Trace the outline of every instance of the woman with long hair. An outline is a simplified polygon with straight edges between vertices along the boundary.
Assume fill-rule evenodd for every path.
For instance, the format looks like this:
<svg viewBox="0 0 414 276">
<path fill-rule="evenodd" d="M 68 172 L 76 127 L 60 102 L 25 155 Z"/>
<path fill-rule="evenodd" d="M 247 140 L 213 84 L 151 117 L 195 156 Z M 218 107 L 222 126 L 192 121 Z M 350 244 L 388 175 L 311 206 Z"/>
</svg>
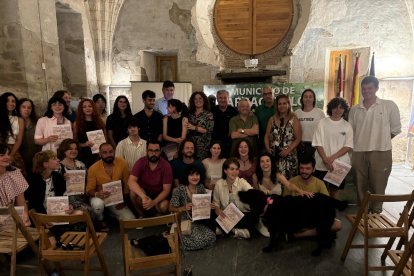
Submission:
<svg viewBox="0 0 414 276">
<path fill-rule="evenodd" d="M 300 98 L 301 108 L 296 110 L 295 113 L 301 125 L 302 133 L 301 143 L 298 146 L 297 150 L 299 160 L 301 156 L 308 155 L 313 156 L 316 149 L 312 147 L 312 140 L 316 127 L 321 119 L 325 118 L 325 114 L 321 109 L 316 107 L 316 96 L 313 90 L 308 88 L 304 90 Z"/>
<path fill-rule="evenodd" d="M 198 155 L 198 159 L 202 160 L 206 158 L 208 152 L 208 148 L 211 142 L 211 137 L 214 125 L 214 120 L 213 115 L 210 111 L 209 104 L 207 97 L 204 93 L 205 92 L 197 91 L 193 92 L 189 100 L 189 115 L 187 127 L 189 131 L 188 138 L 193 140 L 197 148 Z"/>
<path fill-rule="evenodd" d="M 288 95 L 280 95 L 276 97 L 275 114 L 269 119 L 264 140 L 266 151 L 274 156 L 278 165 L 279 171 L 288 179 L 297 175 L 298 163 L 296 149 L 300 142 L 302 136 L 300 123 L 295 115 L 292 111 L 290 101 Z"/>
<path fill-rule="evenodd" d="M 100 115 L 103 122 L 106 123 L 107 117 L 107 113 L 106 109 L 107 101 L 105 97 L 101 94 L 97 93 L 99 94 L 95 94 L 92 99 L 95 104 L 98 114 Z"/>
<path fill-rule="evenodd" d="M 28 209 L 25 198 L 24 193 L 28 188 L 29 186 L 27 182 L 19 170 L 11 166 L 11 160 L 10 151 L 6 144 L 0 144 L 0 207 L 7 207 L 11 204 L 15 206 L 24 206 L 23 221 L 26 226 L 30 226 L 30 222 L 28 214 Z"/>
<path fill-rule="evenodd" d="M 51 150 L 55 152 L 58 146 L 58 141 L 59 135 L 55 133 L 54 127 L 56 126 L 63 125 L 70 126 L 72 136 L 71 122 L 68 118 L 67 106 L 65 101 L 59 97 L 52 97 L 48 102 L 47 110 L 44 117 L 41 118 L 37 121 L 34 138 L 36 144 L 42 146 L 42 150 Z"/>
<path fill-rule="evenodd" d="M 239 170 L 239 176 L 240 178 L 244 178 L 248 183 L 252 185 L 254 183 L 253 182 L 252 178 L 256 170 L 256 160 L 253 153 L 251 145 L 249 141 L 249 140 L 242 138 L 236 145 L 236 150 L 234 158 L 235 157 L 236 157 L 240 165 Z"/>
<path fill-rule="evenodd" d="M 36 123 L 37 125 L 38 117 L 36 111 L 35 106 L 32 100 L 27 98 L 20 98 L 17 103 L 17 115 L 24 120 L 24 129 L 22 143 L 20 147 L 20 153 L 22 156 L 24 162 L 26 174 L 30 175 L 32 168 L 32 160 L 35 153 L 41 151 L 42 147 L 39 145 L 35 144 L 34 138 Z"/>
<path fill-rule="evenodd" d="M 128 136 L 127 125 L 127 119 L 132 117 L 132 113 L 129 101 L 127 97 L 123 95 L 121 95 L 116 98 L 113 108 L 113 114 L 109 115 L 106 122 L 106 126 L 108 141 L 115 148 L 119 141 L 123 140 Z"/>
<path fill-rule="evenodd" d="M 9 92 L 4 92 L 0 97 L 0 143 L 8 144 L 10 151 L 10 157 L 12 161 L 12 164 L 22 170 L 23 174 L 25 174 L 25 168 L 22 156 L 20 154 L 19 150 L 23 140 L 24 128 L 24 123 L 23 119 L 17 116 L 17 112 L 16 108 L 18 99 L 13 93 Z"/>
<path fill-rule="evenodd" d="M 192 200 L 193 195 L 198 194 L 207 194 L 204 186 L 200 181 L 200 171 L 198 167 L 191 164 L 186 170 L 186 176 L 184 182 L 173 191 L 170 203 L 169 210 L 171 212 L 177 212 L 181 214 L 181 220 L 191 220 Z M 206 248 L 213 245 L 216 239 L 215 233 L 204 224 L 210 224 L 207 222 L 203 223 L 203 221 L 197 221 L 192 223 L 190 235 L 182 235 L 182 242 L 185 250 L 197 250 Z"/>
<path fill-rule="evenodd" d="M 202 163 L 204 167 L 206 172 L 205 187 L 210 190 L 214 190 L 215 182 L 217 181 L 211 181 L 215 179 L 218 180 L 221 176 L 221 174 L 222 166 L 226 159 L 222 157 L 222 147 L 220 141 L 212 141 L 212 142 L 209 149 L 208 156 L 206 159 L 202 160 Z"/>
<path fill-rule="evenodd" d="M 76 120 L 73 126 L 74 140 L 78 142 L 80 147 L 79 158 L 86 166 L 88 168 L 95 162 L 97 161 L 99 157 L 98 153 L 92 154 L 92 147 L 94 146 L 94 142 L 88 140 L 87 133 L 88 131 L 102 130 L 104 134 L 106 134 L 105 127 L 100 115 L 98 113 L 94 103 L 91 99 L 82 99 L 79 103 L 77 110 Z"/>
</svg>

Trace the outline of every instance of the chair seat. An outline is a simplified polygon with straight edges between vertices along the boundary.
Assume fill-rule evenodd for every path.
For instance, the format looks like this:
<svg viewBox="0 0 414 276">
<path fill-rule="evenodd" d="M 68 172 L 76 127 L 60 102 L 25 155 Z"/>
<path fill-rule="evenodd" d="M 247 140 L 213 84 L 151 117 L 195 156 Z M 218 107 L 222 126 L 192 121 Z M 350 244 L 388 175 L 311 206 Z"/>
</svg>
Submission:
<svg viewBox="0 0 414 276">
<path fill-rule="evenodd" d="M 389 250 L 388 253 L 389 258 L 392 260 L 395 265 L 398 265 L 404 252 L 403 250 Z M 404 269 L 403 270 L 403 275 L 411 275 L 412 260 L 410 258 L 405 265 Z"/>
<path fill-rule="evenodd" d="M 8 227 L 3 226 L 0 230 L 0 253 L 12 255 L 12 237 L 14 236 L 13 229 L 12 225 Z M 21 232 L 22 231 L 18 231 L 17 234 L 17 238 L 16 253 L 20 252 L 30 245 L 29 244 L 27 240 Z M 40 240 L 39 239 L 40 235 L 37 229 L 28 227 L 26 228 L 31 235 L 34 241 Z"/>
<path fill-rule="evenodd" d="M 384 214 L 367 214 L 368 228 L 368 237 L 401 237 L 406 232 L 405 227 L 399 226 L 388 217 Z M 365 223 L 364 219 L 360 219 L 358 226 L 358 231 L 363 235 L 365 235 Z M 345 216 L 351 224 L 354 224 L 357 216 L 357 214 L 352 214 Z"/>
<path fill-rule="evenodd" d="M 79 260 L 77 259 L 83 260 L 85 257 L 85 250 L 64 250 L 62 247 L 52 246 L 43 250 L 42 254 L 43 258 L 50 260 L 59 260 L 63 257 L 60 256 L 63 255 L 69 260 Z M 66 232 L 61 236 L 60 241 L 64 244 L 70 244 L 73 246 L 78 247 L 85 248 L 86 244 L 85 238 L 86 234 L 85 232 Z M 107 238 L 107 233 L 101 232 L 96 232 L 96 236 L 98 240 L 98 244 L 102 245 Z M 89 252 L 89 256 L 92 256 L 96 251 L 92 238 L 89 238 L 89 245 L 90 247 Z"/>
</svg>

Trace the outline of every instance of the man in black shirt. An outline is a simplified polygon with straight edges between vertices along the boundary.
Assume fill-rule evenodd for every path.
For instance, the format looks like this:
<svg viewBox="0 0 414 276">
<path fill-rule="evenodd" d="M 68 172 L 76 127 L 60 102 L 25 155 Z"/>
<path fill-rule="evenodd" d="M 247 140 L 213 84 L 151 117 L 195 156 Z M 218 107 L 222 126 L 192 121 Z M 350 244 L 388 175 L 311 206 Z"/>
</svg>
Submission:
<svg viewBox="0 0 414 276">
<path fill-rule="evenodd" d="M 142 99 L 144 104 L 144 109 L 134 115 L 134 117 L 138 120 L 140 135 L 141 138 L 147 141 L 162 141 L 162 130 L 163 122 L 162 124 L 163 115 L 160 113 L 154 110 L 155 101 L 156 93 L 150 90 L 145 90 L 142 95 Z"/>
</svg>

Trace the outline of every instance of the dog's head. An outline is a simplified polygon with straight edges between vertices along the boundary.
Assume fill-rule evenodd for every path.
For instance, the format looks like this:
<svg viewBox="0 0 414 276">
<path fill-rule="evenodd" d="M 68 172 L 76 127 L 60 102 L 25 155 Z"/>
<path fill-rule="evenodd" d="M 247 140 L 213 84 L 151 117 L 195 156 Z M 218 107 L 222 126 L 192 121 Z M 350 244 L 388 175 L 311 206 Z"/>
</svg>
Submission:
<svg viewBox="0 0 414 276">
<path fill-rule="evenodd" d="M 243 191 L 239 191 L 238 196 L 239 194 L 240 201 L 249 205 L 251 210 L 256 212 L 260 214 L 262 213 L 267 203 L 267 197 L 262 191 L 254 189 L 249 189 L 251 190 Z"/>
</svg>

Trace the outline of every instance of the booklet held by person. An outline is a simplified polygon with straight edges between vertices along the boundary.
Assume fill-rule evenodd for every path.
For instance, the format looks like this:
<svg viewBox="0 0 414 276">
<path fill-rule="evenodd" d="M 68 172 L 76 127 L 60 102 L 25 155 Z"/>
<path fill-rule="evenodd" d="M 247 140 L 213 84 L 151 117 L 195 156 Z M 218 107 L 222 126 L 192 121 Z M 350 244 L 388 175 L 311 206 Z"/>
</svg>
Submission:
<svg viewBox="0 0 414 276">
<path fill-rule="evenodd" d="M 235 203 L 230 203 L 223 211 L 225 217 L 219 216 L 216 219 L 217 222 L 226 233 L 229 233 L 239 221 L 243 218 L 244 214 L 233 204 Z"/>
<path fill-rule="evenodd" d="M 338 160 L 334 160 L 332 166 L 333 166 L 333 170 L 332 171 L 328 171 L 323 180 L 333 184 L 334 185 L 339 187 L 349 172 L 352 166 L 348 164 Z"/>
</svg>

